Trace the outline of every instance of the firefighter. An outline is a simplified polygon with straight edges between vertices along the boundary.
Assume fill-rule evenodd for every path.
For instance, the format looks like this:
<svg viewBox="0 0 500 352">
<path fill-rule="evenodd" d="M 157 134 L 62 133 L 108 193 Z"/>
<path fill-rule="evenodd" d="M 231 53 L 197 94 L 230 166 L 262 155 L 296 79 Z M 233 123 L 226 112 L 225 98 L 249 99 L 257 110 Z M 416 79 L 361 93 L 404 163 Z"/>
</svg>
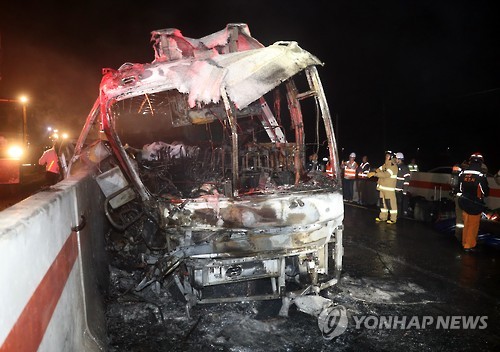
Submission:
<svg viewBox="0 0 500 352">
<path fill-rule="evenodd" d="M 344 199 L 349 202 L 353 201 L 354 189 L 354 184 L 356 177 L 356 172 L 358 165 L 355 159 L 356 155 L 354 152 L 349 155 L 349 159 L 347 162 L 343 162 L 342 165 L 344 176 L 343 180 L 344 182 Z"/>
<path fill-rule="evenodd" d="M 397 204 L 395 192 L 398 170 L 395 159 L 394 153 L 390 151 L 386 151 L 385 158 L 385 163 L 374 172 L 369 172 L 368 177 L 378 177 L 377 186 L 377 190 L 379 191 L 380 207 L 380 214 L 375 220 L 378 222 L 386 222 L 389 224 L 395 224 L 397 220 Z"/>
<path fill-rule="evenodd" d="M 464 225 L 463 223 L 462 210 L 459 205 L 458 201 L 459 197 L 457 195 L 459 192 L 459 176 L 462 171 L 468 167 L 468 163 L 465 159 L 461 164 L 456 164 L 453 166 L 451 175 L 450 182 L 451 189 L 450 194 L 454 200 L 455 204 L 455 211 L 456 215 L 455 226 L 455 236 L 460 243 L 462 242 L 462 233 Z"/>
<path fill-rule="evenodd" d="M 396 160 L 398 169 L 397 178 L 396 189 L 395 187 L 396 194 L 398 217 L 401 218 L 407 216 L 408 202 L 407 193 L 409 188 L 410 178 L 410 171 L 408 166 L 404 162 L 404 154 L 399 151 L 396 155 Z"/>
<path fill-rule="evenodd" d="M 357 186 L 359 202 L 361 204 L 365 204 L 366 202 L 366 194 L 364 194 L 367 186 L 366 184 L 368 176 L 368 174 L 370 171 L 370 163 L 368 162 L 368 158 L 365 154 L 362 158 L 362 161 L 358 168 L 356 172 L 357 182 Z"/>
<path fill-rule="evenodd" d="M 469 166 L 464 170 L 460 172 L 459 179 L 459 206 L 463 211 L 462 213 L 464 225 L 462 239 L 463 248 L 467 252 L 475 250 L 480 222 L 481 214 L 486 208 L 484 200 L 489 194 L 489 188 L 486 174 L 482 172 L 484 169 L 483 156 L 479 153 L 473 153 L 469 160 Z"/>
</svg>

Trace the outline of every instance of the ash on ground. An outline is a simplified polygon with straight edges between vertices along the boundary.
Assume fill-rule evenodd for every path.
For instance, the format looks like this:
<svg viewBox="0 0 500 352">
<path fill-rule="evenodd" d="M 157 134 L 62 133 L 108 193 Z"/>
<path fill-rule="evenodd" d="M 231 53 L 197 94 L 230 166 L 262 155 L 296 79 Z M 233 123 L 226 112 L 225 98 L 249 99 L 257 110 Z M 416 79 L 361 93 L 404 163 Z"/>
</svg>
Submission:
<svg viewBox="0 0 500 352">
<path fill-rule="evenodd" d="M 429 291 L 409 280 L 393 277 L 356 277 L 344 271 L 338 284 L 322 292 L 322 296 L 331 299 L 334 305 L 341 305 L 346 308 L 348 323 L 346 331 L 334 339 L 326 339 L 319 328 L 317 317 L 299 311 L 292 304 L 288 317 L 282 317 L 278 314 L 282 304 L 281 300 L 196 305 L 187 311 L 186 304 L 179 295 L 176 285 L 168 280 L 161 284 L 151 285 L 141 291 L 135 291 L 134 287 L 140 282 L 146 266 L 144 254 L 155 255 L 139 244 L 132 245 L 127 241 L 114 241 L 108 249 L 111 256 L 110 275 L 110 287 L 106 299 L 106 313 L 109 342 L 109 351 L 224 351 L 351 351 L 355 350 L 372 351 L 401 351 L 467 350 L 476 345 L 480 339 L 487 348 L 488 342 L 483 337 L 484 331 L 474 330 L 396 329 L 384 329 L 356 328 L 353 316 L 408 316 L 421 315 L 465 314 L 461 308 L 451 312 L 439 293 Z M 249 287 L 258 283 L 250 282 Z"/>
</svg>

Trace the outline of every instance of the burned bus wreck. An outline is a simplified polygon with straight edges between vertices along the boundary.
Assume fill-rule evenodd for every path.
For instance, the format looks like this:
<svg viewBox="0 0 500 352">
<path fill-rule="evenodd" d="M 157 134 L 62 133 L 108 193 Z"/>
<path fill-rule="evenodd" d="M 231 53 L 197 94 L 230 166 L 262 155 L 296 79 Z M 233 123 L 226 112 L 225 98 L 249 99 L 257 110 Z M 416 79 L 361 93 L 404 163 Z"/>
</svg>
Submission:
<svg viewBox="0 0 500 352">
<path fill-rule="evenodd" d="M 287 294 L 287 282 L 292 281 L 301 285 L 301 294 L 315 294 L 335 283 L 342 266 L 342 237 L 343 205 L 334 132 L 327 103 L 316 67 L 323 63 L 293 42 L 279 42 L 266 47 L 253 38 L 245 24 L 230 24 L 225 29 L 199 39 L 185 38 L 178 29 L 168 29 L 151 32 L 155 58 L 152 63 L 142 64 L 125 63 L 118 70 L 104 69 L 99 97 L 88 117 L 76 146 L 70 169 L 81 163 L 96 165 L 96 179 L 107 198 L 104 211 L 110 222 L 130 246 L 141 244 L 143 249 L 137 259 L 144 273 L 133 288 L 137 291 L 147 289 L 160 290 L 166 282 L 174 282 L 190 306 L 200 303 L 286 298 L 290 301 L 293 294 Z M 254 295 L 222 295 L 216 288 L 250 281 L 259 280 L 269 288 Z M 329 165 L 328 173 L 318 167 L 307 168 L 309 155 L 325 157 Z"/>
</svg>

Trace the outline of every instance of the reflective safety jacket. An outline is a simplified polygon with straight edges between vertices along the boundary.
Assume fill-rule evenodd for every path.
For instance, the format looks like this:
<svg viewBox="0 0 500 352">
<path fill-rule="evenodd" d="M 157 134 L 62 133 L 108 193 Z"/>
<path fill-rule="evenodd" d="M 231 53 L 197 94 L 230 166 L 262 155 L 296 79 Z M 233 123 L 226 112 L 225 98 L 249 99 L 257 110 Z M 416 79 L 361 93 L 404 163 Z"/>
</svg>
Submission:
<svg viewBox="0 0 500 352">
<path fill-rule="evenodd" d="M 418 165 L 416 164 L 410 163 L 408 166 L 408 167 L 411 173 L 412 172 L 418 172 L 419 170 Z"/>
<path fill-rule="evenodd" d="M 356 177 L 356 171 L 358 167 L 358 164 L 354 161 L 347 161 L 344 165 L 344 178 L 347 179 L 355 179 Z"/>
<path fill-rule="evenodd" d="M 410 171 L 408 166 L 402 162 L 402 163 L 398 164 L 397 167 L 398 165 L 397 181 L 395 190 L 401 192 L 401 191 L 405 193 L 408 191 L 410 179 Z"/>
<path fill-rule="evenodd" d="M 387 161 L 375 171 L 375 176 L 378 177 L 377 186 L 377 190 L 382 191 L 395 191 L 397 180 L 398 168 L 396 164 L 389 160 Z"/>
<path fill-rule="evenodd" d="M 333 177 L 333 170 L 332 166 L 330 162 L 329 161 L 326 165 L 325 171 L 329 177 Z"/>
<path fill-rule="evenodd" d="M 489 196 L 489 187 L 486 174 L 483 173 L 481 169 L 481 164 L 477 163 L 471 163 L 471 165 L 460 173 L 459 178 L 459 205 L 462 210 L 471 215 L 475 215 L 479 214 L 486 209 L 483 198 Z"/>
<path fill-rule="evenodd" d="M 52 147 L 44 152 L 40 158 L 39 161 L 39 165 L 45 165 L 46 167 L 46 171 L 49 172 L 55 173 L 59 173 L 60 168 L 59 167 L 59 161 L 58 156 L 54 148 L 55 147 Z"/>
<path fill-rule="evenodd" d="M 360 164 L 357 170 L 357 174 L 358 178 L 365 179 L 368 177 L 368 173 L 370 172 L 370 166 L 369 162 L 364 162 Z"/>
</svg>

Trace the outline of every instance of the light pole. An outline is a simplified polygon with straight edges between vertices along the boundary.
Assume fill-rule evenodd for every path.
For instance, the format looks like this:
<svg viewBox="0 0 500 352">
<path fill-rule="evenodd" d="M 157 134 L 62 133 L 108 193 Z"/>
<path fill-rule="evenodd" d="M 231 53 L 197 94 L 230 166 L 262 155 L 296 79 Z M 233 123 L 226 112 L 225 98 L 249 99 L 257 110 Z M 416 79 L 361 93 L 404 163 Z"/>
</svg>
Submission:
<svg viewBox="0 0 500 352">
<path fill-rule="evenodd" d="M 28 98 L 25 96 L 21 96 L 19 99 L 19 100 L 22 104 L 23 120 L 23 142 L 26 147 L 28 144 L 27 124 L 27 118 L 26 105 L 28 101 Z"/>
</svg>

